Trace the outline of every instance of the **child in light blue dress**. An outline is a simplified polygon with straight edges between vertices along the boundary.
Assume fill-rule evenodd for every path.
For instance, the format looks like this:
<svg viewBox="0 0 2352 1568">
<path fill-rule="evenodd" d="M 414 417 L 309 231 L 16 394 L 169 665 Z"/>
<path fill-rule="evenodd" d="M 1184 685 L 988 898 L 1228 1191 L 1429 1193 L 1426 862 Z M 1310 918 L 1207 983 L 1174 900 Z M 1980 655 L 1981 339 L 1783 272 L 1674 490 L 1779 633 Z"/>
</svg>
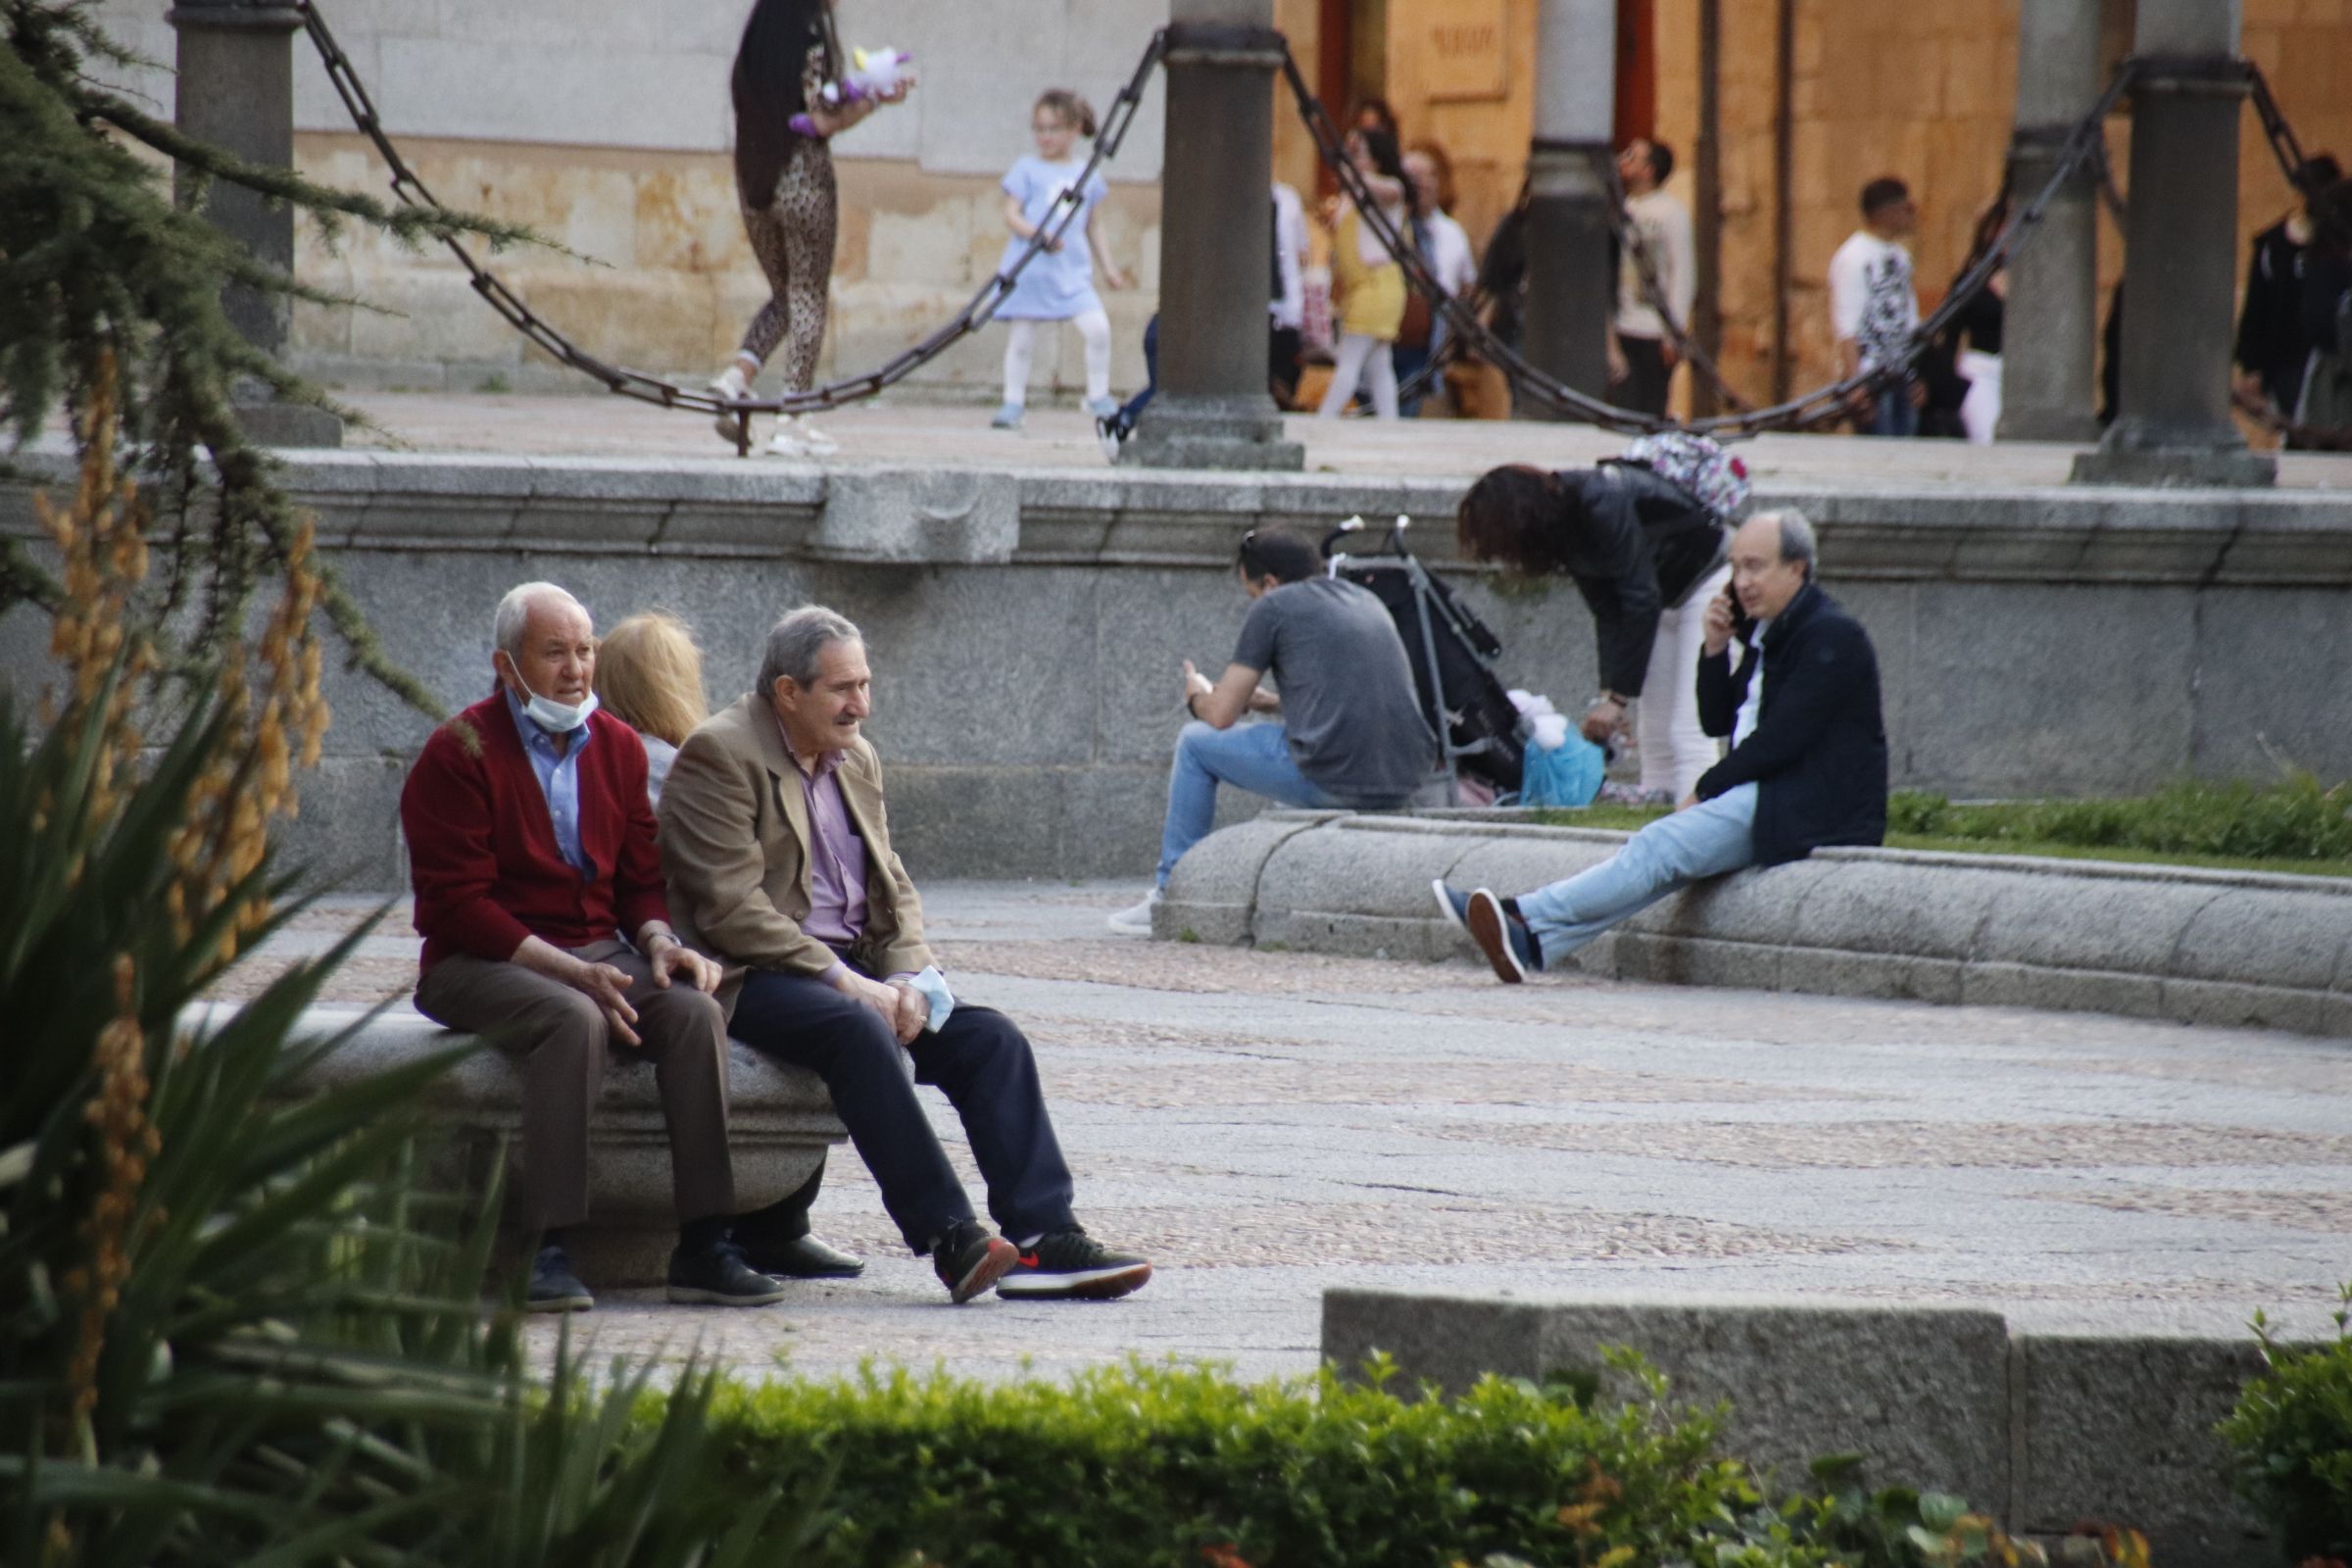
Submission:
<svg viewBox="0 0 2352 1568">
<path fill-rule="evenodd" d="M 996 429 L 1018 430 L 1022 422 L 1037 322 L 1074 320 L 1085 345 L 1086 408 L 1099 417 L 1116 411 L 1109 394 L 1110 325 L 1094 281 L 1094 260 L 1102 244 L 1099 209 L 1108 190 L 1099 173 L 1074 194 L 1083 211 L 1063 231 L 1059 242 L 1032 258 L 995 315 L 1009 325 L 1004 371 L 1004 403 L 991 422 Z M 1097 125 L 1091 107 L 1075 93 L 1054 88 L 1042 94 L 1034 106 L 1032 128 L 1039 152 L 1021 158 L 1003 179 L 1004 217 L 1011 235 L 999 266 L 1000 273 L 1010 268 L 1039 229 L 1051 227 L 1084 169 L 1076 142 L 1095 136 Z M 1126 287 L 1128 279 L 1104 252 L 1103 280 L 1113 290 Z"/>
</svg>

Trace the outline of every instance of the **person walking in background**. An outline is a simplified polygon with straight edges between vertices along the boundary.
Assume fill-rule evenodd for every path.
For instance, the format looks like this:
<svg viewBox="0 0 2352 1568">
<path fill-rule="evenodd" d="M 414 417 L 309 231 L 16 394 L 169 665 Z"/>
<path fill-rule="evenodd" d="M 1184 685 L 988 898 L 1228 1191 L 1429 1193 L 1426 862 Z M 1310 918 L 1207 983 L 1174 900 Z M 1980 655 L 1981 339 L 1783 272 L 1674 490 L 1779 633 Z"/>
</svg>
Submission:
<svg viewBox="0 0 2352 1568">
<path fill-rule="evenodd" d="M 1828 279 L 1833 329 L 1837 340 L 1840 380 L 1864 371 L 1904 364 L 1911 334 L 1920 320 L 1911 255 L 1903 242 L 1917 229 L 1918 210 L 1902 180 L 1889 176 L 1871 180 L 1861 192 L 1862 226 L 1841 245 L 1831 261 Z M 1905 371 L 1899 378 L 1856 392 L 1853 409 L 1863 434 L 1906 437 L 1916 435 L 1925 389 Z"/>
<path fill-rule="evenodd" d="M 1988 444 L 1994 441 L 2002 405 L 2002 349 L 2008 270 L 1995 270 L 1983 288 L 1960 311 L 1953 323 L 1958 335 L 1955 370 L 1968 387 L 1957 411 L 1963 431 L 1971 444 Z M 1954 279 L 1954 287 L 1989 253 L 2009 221 L 2010 200 L 2005 191 L 1979 219 L 1969 254 Z"/>
<path fill-rule="evenodd" d="M 2280 416 L 2292 416 L 2297 409 L 2313 348 L 2312 329 L 2303 317 L 2304 294 L 2315 236 L 2314 196 L 2343 177 L 2336 159 L 2323 153 L 2305 161 L 2298 172 L 2297 186 L 2309 194 L 2297 209 L 2255 236 L 2233 353 L 2236 390 L 2246 397 L 2265 400 Z"/>
<path fill-rule="evenodd" d="M 1700 723 L 1695 694 L 1704 608 L 1730 584 L 1727 531 L 1711 509 L 1682 486 L 1639 465 L 1606 461 L 1591 468 L 1552 472 L 1522 464 L 1498 467 L 1482 476 L 1464 496 L 1455 517 L 1457 541 L 1469 560 L 1498 563 L 1529 577 L 1562 573 L 1573 579 L 1593 615 L 1601 690 L 1579 726 L 1587 739 L 1604 745 L 1625 721 L 1627 709 L 1636 704 L 1641 794 L 1652 804 L 1671 804 L 1689 795 L 1720 752 Z"/>
<path fill-rule="evenodd" d="M 1403 155 L 1401 162 L 1410 186 L 1415 239 L 1423 259 L 1441 289 L 1450 296 L 1468 296 L 1477 284 L 1477 267 L 1466 233 L 1448 212 L 1456 197 L 1450 162 L 1441 143 L 1425 140 Z M 1415 349 L 1400 339 L 1393 352 L 1393 362 L 1400 386 L 1443 356 L 1449 329 L 1444 316 L 1432 309 L 1425 342 Z M 1424 394 L 1403 396 L 1400 389 L 1400 414 L 1407 418 L 1418 415 Z"/>
<path fill-rule="evenodd" d="M 1626 216 L 1645 254 L 1661 299 L 1672 314 L 1671 320 L 1662 316 L 1642 278 L 1642 267 L 1631 246 L 1620 246 L 1618 297 L 1613 323 L 1617 353 L 1610 367 L 1613 400 L 1624 408 L 1663 416 L 1676 357 L 1675 341 L 1689 323 L 1695 291 L 1695 256 L 1691 218 L 1682 202 L 1662 189 L 1674 167 L 1674 154 L 1668 145 L 1637 137 L 1618 156 L 1618 170 L 1626 194 Z"/>
<path fill-rule="evenodd" d="M 689 627 L 674 615 L 657 612 L 627 616 L 599 640 L 591 684 L 602 710 L 637 731 L 646 753 L 649 805 L 658 811 L 664 782 L 685 738 L 709 716 L 702 655 Z M 837 1250 L 811 1235 L 808 1215 L 821 1187 L 825 1161 L 820 1152 L 815 1170 L 799 1189 L 768 1207 L 736 1218 L 729 1235 L 755 1271 L 777 1278 L 853 1278 L 863 1272 L 863 1260 Z"/>
<path fill-rule="evenodd" d="M 2312 347 L 2293 417 L 2300 426 L 2331 435 L 2352 429 L 2352 179 L 2339 179 L 2317 194 L 2312 203 L 2314 225 L 2302 297 L 2303 319 Z"/>
<path fill-rule="evenodd" d="M 1338 418 L 1360 388 L 1367 388 L 1378 417 L 1398 417 L 1396 373 L 1388 348 L 1396 341 L 1405 314 L 1406 288 L 1402 268 L 1391 257 L 1377 231 L 1349 200 L 1340 198 L 1332 247 L 1334 280 L 1341 297 L 1341 332 L 1333 377 L 1317 412 L 1322 418 Z M 1348 157 L 1395 232 L 1407 233 L 1406 180 L 1396 140 L 1384 130 L 1350 130 L 1346 144 Z"/>
<path fill-rule="evenodd" d="M 1109 320 L 1095 287 L 1095 258 L 1102 245 L 1099 209 L 1108 190 L 1100 173 L 1089 176 L 1083 189 L 1076 184 L 1085 165 L 1076 152 L 1078 140 L 1096 135 L 1097 120 L 1087 100 L 1066 89 L 1050 89 L 1037 98 L 1031 118 L 1037 154 L 1023 156 L 1004 177 L 1004 219 L 1011 234 L 998 268 L 1000 274 L 1009 270 L 1039 231 L 1053 226 L 1065 204 L 1077 204 L 1081 213 L 1024 268 L 1013 288 L 994 314 L 1010 324 L 1004 362 L 1004 402 L 991 422 L 993 428 L 1017 431 L 1022 425 L 1037 322 L 1074 320 L 1084 343 L 1087 411 L 1099 419 L 1118 412 L 1109 394 L 1111 341 Z M 1103 250 L 1102 279 L 1113 290 L 1125 288 L 1128 279 Z"/>
<path fill-rule="evenodd" d="M 728 402 L 748 398 L 752 382 L 781 343 L 786 349 L 785 386 L 790 393 L 811 388 L 826 325 L 837 227 L 837 187 L 826 140 L 866 119 L 881 105 L 903 101 L 910 84 L 904 81 L 876 94 L 829 106 L 819 94 L 843 71 L 831 25 L 832 0 L 758 0 L 741 38 L 730 81 L 736 127 L 734 167 L 738 199 L 750 243 L 771 288 L 771 297 L 754 317 L 733 361 L 710 385 L 710 391 Z M 782 457 L 820 456 L 838 448 L 806 415 L 781 417 L 768 450 Z M 721 437 L 733 444 L 738 420 L 722 413 L 715 423 Z M 814 133 L 793 128 L 796 116 Z"/>
</svg>

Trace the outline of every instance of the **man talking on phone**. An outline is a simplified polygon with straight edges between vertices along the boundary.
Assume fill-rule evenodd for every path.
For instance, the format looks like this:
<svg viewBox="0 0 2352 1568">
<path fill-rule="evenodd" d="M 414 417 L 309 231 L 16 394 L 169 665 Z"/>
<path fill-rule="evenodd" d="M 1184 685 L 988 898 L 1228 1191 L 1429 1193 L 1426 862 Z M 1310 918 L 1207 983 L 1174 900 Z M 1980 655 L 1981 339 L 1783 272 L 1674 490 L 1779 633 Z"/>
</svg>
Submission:
<svg viewBox="0 0 2352 1568">
<path fill-rule="evenodd" d="M 1824 845 L 1879 845 L 1886 828 L 1887 760 L 1876 652 L 1862 625 L 1817 586 L 1815 533 L 1801 512 L 1786 509 L 1754 515 L 1732 538 L 1732 586 L 1707 605 L 1695 694 L 1702 726 L 1710 736 L 1731 738 L 1732 748 L 1669 815 L 1645 825 L 1615 857 L 1586 872 L 1515 898 L 1433 884 L 1443 913 L 1474 940 L 1504 983 L 1517 984 L 1671 893 L 1702 878 L 1800 859 Z"/>
</svg>

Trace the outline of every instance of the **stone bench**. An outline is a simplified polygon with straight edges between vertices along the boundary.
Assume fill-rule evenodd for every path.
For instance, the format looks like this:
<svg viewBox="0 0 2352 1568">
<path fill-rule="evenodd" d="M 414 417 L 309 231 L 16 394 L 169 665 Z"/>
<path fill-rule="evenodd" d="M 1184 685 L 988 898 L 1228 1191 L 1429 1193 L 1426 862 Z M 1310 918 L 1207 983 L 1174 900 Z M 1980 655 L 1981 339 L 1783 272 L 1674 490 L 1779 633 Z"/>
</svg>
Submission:
<svg viewBox="0 0 2352 1568">
<path fill-rule="evenodd" d="M 1709 880 L 1666 899 L 1569 959 L 1581 971 L 1643 981 L 2115 1013 L 2197 1024 L 2270 1027 L 2318 1035 L 2352 1036 L 2352 879 L 2008 856 L 1838 848 L 1795 863 Z M 1155 936 L 1428 961 L 1468 951 L 1433 905 L 1433 878 L 1514 896 L 1586 869 L 1617 852 L 1627 834 L 1513 822 L 1489 813 L 1368 816 L 1327 811 L 1275 811 L 1210 835 L 1178 863 L 1154 921 Z"/>
<path fill-rule="evenodd" d="M 616 1050 L 591 1128 L 591 1217 L 572 1250 L 592 1285 L 648 1284 L 662 1279 L 675 1234 L 668 1141 L 651 1063 Z M 806 1181 L 829 1147 L 847 1140 L 821 1080 L 811 1071 L 777 1064 L 738 1042 L 729 1041 L 730 1136 L 738 1205 L 747 1210 L 783 1199 Z M 483 1192 L 502 1141 L 511 1154 L 519 1152 L 523 1078 L 515 1058 L 487 1047 L 467 1055 L 427 1085 L 417 1102 L 429 1125 L 440 1135 L 435 1174 Z M 356 1029 L 356 1033 L 313 1069 L 302 1083 L 323 1093 L 474 1040 L 401 1006 L 370 1016 L 365 1008 L 319 1005 L 305 1012 L 291 1043 L 314 1043 Z M 190 1024 L 201 1028 L 214 1007 L 191 1010 Z"/>
</svg>

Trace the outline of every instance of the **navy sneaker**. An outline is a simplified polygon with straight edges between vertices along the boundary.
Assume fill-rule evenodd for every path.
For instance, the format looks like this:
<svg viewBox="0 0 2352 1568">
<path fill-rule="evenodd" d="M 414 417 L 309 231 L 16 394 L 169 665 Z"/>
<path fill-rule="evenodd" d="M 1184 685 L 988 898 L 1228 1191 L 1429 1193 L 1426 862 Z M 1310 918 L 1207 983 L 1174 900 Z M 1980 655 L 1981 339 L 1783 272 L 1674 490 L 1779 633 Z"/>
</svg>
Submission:
<svg viewBox="0 0 2352 1568">
<path fill-rule="evenodd" d="M 785 1298 L 785 1285 L 746 1263 L 743 1250 L 732 1242 L 722 1241 L 692 1251 L 681 1246 L 673 1250 L 667 1267 L 667 1299 L 674 1303 L 737 1306 L 768 1305 Z"/>
<path fill-rule="evenodd" d="M 541 1247 L 535 1256 L 525 1297 L 524 1309 L 534 1312 L 563 1312 L 591 1310 L 594 1304 L 593 1297 L 576 1276 L 565 1249 L 560 1243 Z"/>
<path fill-rule="evenodd" d="M 994 1287 L 1014 1264 L 1018 1255 L 1012 1244 L 984 1230 L 974 1219 L 957 1220 L 932 1250 L 935 1271 L 956 1304 L 963 1303 Z"/>
<path fill-rule="evenodd" d="M 1113 1299 L 1138 1290 L 1152 1278 L 1152 1266 L 1146 1258 L 1105 1249 L 1077 1226 L 1044 1235 L 1033 1247 L 1020 1250 L 1015 1263 L 997 1286 L 1000 1298 L 1021 1299 Z"/>
<path fill-rule="evenodd" d="M 1470 935 L 1466 916 L 1472 895 L 1450 887 L 1443 878 L 1433 880 L 1431 887 L 1442 915 L 1454 931 L 1466 937 Z"/>
<path fill-rule="evenodd" d="M 1538 942 L 1523 921 L 1488 889 L 1475 889 L 1466 902 L 1462 917 L 1470 935 L 1490 962 L 1498 979 L 1507 984 L 1522 984 L 1528 975 L 1543 968 Z"/>
</svg>

